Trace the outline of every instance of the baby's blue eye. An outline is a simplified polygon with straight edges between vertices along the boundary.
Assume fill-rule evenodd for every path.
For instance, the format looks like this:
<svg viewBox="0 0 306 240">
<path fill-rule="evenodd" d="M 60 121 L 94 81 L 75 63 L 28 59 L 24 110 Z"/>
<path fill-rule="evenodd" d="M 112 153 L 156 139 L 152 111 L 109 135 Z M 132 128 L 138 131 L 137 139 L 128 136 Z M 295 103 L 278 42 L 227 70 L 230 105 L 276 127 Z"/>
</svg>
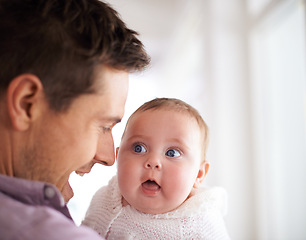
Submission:
<svg viewBox="0 0 306 240">
<path fill-rule="evenodd" d="M 142 153 L 146 152 L 146 151 L 145 147 L 139 144 L 138 144 L 134 146 L 134 152 L 138 153 Z"/>
<path fill-rule="evenodd" d="M 179 151 L 172 149 L 171 149 L 166 152 L 166 156 L 171 157 L 179 157 L 181 155 Z"/>
</svg>

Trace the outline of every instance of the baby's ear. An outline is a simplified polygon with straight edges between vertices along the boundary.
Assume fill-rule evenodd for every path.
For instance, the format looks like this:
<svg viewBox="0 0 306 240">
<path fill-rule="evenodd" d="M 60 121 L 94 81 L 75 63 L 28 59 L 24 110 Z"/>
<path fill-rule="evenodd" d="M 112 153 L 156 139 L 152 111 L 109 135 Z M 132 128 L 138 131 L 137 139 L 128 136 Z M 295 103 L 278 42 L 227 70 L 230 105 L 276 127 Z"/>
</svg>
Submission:
<svg viewBox="0 0 306 240">
<path fill-rule="evenodd" d="M 199 188 L 201 183 L 202 183 L 208 172 L 209 168 L 209 162 L 205 161 L 202 163 L 201 163 L 198 173 L 196 180 L 193 187 L 195 188 Z"/>
<path fill-rule="evenodd" d="M 118 157 L 119 147 L 117 147 L 116 150 L 116 160 Z"/>
</svg>

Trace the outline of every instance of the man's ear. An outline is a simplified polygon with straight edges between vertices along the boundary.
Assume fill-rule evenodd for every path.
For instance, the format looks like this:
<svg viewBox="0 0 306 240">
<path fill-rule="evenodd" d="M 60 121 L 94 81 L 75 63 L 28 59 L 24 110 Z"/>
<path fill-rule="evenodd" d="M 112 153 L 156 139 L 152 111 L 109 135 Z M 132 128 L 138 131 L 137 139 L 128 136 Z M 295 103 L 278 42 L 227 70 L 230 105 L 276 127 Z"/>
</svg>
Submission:
<svg viewBox="0 0 306 240">
<path fill-rule="evenodd" d="M 32 74 L 23 74 L 18 76 L 12 80 L 8 87 L 7 94 L 7 102 L 8 112 L 13 126 L 16 130 L 21 131 L 27 130 L 29 126 L 31 121 L 35 118 L 34 104 L 38 102 L 38 99 L 42 96 L 43 88 L 42 84 L 39 78 Z"/>
<path fill-rule="evenodd" d="M 196 180 L 193 187 L 195 188 L 199 188 L 201 183 L 202 183 L 207 174 L 209 170 L 209 162 L 205 161 L 202 163 L 201 163 L 198 173 Z"/>
</svg>

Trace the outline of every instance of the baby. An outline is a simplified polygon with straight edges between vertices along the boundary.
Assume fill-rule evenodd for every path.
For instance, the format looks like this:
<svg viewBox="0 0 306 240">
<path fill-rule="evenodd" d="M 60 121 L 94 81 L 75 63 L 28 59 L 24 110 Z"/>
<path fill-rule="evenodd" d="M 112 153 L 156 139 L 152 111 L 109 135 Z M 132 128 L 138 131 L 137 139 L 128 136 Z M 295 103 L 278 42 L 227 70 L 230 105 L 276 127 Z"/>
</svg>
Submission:
<svg viewBox="0 0 306 240">
<path fill-rule="evenodd" d="M 208 129 L 206 124 L 195 108 L 178 99 L 158 98 L 144 104 L 133 113 L 129 119 L 122 137 L 121 143 L 116 153 L 118 171 L 116 176 L 111 179 L 108 185 L 99 189 L 93 198 L 82 224 L 86 225 L 92 228 L 105 238 L 111 239 L 229 239 L 223 219 L 226 207 L 226 194 L 222 188 L 202 188 L 201 184 L 209 169 L 209 164 L 206 160 L 206 151 L 208 143 Z"/>
</svg>

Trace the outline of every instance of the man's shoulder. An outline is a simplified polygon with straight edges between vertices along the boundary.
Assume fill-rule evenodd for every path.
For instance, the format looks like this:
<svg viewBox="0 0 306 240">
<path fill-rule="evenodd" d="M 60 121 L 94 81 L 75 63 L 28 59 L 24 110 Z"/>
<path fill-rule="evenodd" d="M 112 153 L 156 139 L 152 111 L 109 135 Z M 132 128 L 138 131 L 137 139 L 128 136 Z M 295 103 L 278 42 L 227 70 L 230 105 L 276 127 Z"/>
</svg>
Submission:
<svg viewBox="0 0 306 240">
<path fill-rule="evenodd" d="M 60 212 L 52 208 L 45 205 L 41 205 L 25 203 L 11 197 L 0 191 L 0 225 L 1 239 L 67 239 L 100 239 L 98 235 L 86 228 L 80 228 L 75 225 L 73 221 Z"/>
</svg>

